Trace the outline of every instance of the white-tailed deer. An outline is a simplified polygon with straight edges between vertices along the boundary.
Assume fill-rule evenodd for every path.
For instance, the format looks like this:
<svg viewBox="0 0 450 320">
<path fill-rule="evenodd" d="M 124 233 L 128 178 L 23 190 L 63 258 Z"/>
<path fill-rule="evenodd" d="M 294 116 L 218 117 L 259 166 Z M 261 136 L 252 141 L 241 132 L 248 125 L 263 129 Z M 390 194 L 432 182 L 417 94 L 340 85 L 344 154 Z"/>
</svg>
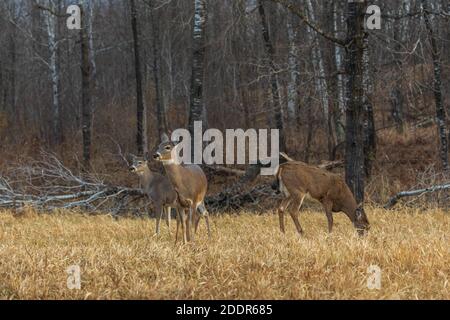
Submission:
<svg viewBox="0 0 450 320">
<path fill-rule="evenodd" d="M 332 212 L 344 212 L 352 222 L 360 235 L 364 234 L 369 228 L 369 222 L 362 206 L 358 206 L 352 193 L 342 177 L 338 175 L 308 164 L 297 161 L 289 161 L 280 165 L 276 175 L 277 179 L 275 187 L 285 196 L 278 209 L 280 228 L 283 233 L 285 232 L 284 219 L 284 211 L 289 209 L 292 204 L 291 210 L 289 212 L 299 234 L 303 233 L 297 214 L 301 207 L 305 196 L 308 194 L 313 198 L 321 202 L 325 211 L 328 222 L 328 229 L 331 233 L 333 225 L 333 219 Z"/>
<path fill-rule="evenodd" d="M 207 179 L 205 174 L 199 166 L 194 164 L 180 164 L 175 161 L 177 154 L 175 142 L 170 141 L 167 135 L 163 134 L 161 138 L 162 141 L 154 155 L 154 159 L 162 162 L 167 175 L 171 182 L 178 196 L 178 200 L 179 208 L 178 213 L 176 239 L 178 238 L 178 232 L 179 224 L 181 223 L 183 238 L 183 242 L 189 241 L 194 238 L 191 235 L 191 225 L 194 224 L 194 234 L 197 230 L 199 221 L 202 215 L 205 217 L 208 235 L 210 238 L 210 229 L 208 213 L 204 204 L 204 200 L 207 190 Z M 200 214 L 196 214 L 198 209 Z"/>
<path fill-rule="evenodd" d="M 132 161 L 129 167 L 130 171 L 135 173 L 139 178 L 140 187 L 147 196 L 153 203 L 156 217 L 156 234 L 159 234 L 160 230 L 160 221 L 163 214 L 166 214 L 166 222 L 170 232 L 171 208 L 177 208 L 177 195 L 168 178 L 158 173 L 151 171 L 148 166 L 147 155 L 143 157 L 137 157 L 132 155 Z"/>
</svg>

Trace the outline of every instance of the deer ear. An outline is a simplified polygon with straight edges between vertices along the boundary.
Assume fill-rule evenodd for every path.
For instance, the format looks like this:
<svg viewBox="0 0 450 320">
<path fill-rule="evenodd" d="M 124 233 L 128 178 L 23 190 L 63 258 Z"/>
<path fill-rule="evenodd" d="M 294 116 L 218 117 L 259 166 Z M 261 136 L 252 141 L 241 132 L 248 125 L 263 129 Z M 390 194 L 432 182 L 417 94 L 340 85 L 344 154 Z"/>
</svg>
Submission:
<svg viewBox="0 0 450 320">
<path fill-rule="evenodd" d="M 169 138 L 167 134 L 165 133 L 164 132 L 161 136 L 161 142 L 164 143 L 169 141 Z"/>
</svg>

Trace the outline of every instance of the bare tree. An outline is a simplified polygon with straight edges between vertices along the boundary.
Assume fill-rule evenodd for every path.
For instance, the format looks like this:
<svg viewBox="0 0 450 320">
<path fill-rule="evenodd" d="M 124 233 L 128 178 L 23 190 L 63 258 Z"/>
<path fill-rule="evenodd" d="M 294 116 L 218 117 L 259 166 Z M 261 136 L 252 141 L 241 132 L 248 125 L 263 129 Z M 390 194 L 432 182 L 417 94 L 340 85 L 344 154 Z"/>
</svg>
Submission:
<svg viewBox="0 0 450 320">
<path fill-rule="evenodd" d="M 134 60 L 134 65 L 136 84 L 136 99 L 137 121 L 137 134 L 136 138 L 138 154 L 141 155 L 145 154 L 148 150 L 147 135 L 147 113 L 146 107 L 144 103 L 143 97 L 142 80 L 142 74 L 140 56 L 140 44 L 138 28 L 137 13 L 136 7 L 135 0 L 130 0 L 131 23 L 133 38 Z"/>
<path fill-rule="evenodd" d="M 188 128 L 191 133 L 193 133 L 195 121 L 204 121 L 203 128 L 207 127 L 206 121 L 206 112 L 204 104 L 203 95 L 204 60 L 205 56 L 206 27 L 207 21 L 207 11 L 206 0 L 194 0 L 194 22 L 192 35 L 193 39 L 192 68 L 190 94 L 190 98 L 189 119 Z"/>
<path fill-rule="evenodd" d="M 84 18 L 86 13 L 84 0 L 80 3 L 81 15 L 81 28 L 80 32 L 81 54 L 81 71 L 82 81 L 81 87 L 82 123 L 83 145 L 83 159 L 85 168 L 90 167 L 92 136 L 92 81 L 92 61 L 90 60 L 89 45 L 88 27 L 85 22 Z"/>
<path fill-rule="evenodd" d="M 449 169 L 448 156 L 448 146 L 446 122 L 446 115 L 442 100 L 442 93 L 441 88 L 442 84 L 441 79 L 441 70 L 440 55 L 438 47 L 436 43 L 436 36 L 429 18 L 429 10 L 427 0 L 422 0 L 423 15 L 426 28 L 428 32 L 434 69 L 434 89 L 433 87 L 434 94 L 436 113 L 436 118 L 440 143 L 440 156 L 443 169 L 447 171 Z"/>
<path fill-rule="evenodd" d="M 353 193 L 358 204 L 364 200 L 364 137 L 363 127 L 364 117 L 364 87 L 363 83 L 364 73 L 364 54 L 366 42 L 363 40 L 366 36 L 364 26 L 364 17 L 367 5 L 367 1 L 356 2 L 352 1 L 348 1 L 347 8 L 347 42 L 346 71 L 348 78 L 347 84 L 346 111 L 346 142 L 345 165 L 345 175 L 346 181 Z"/>
<path fill-rule="evenodd" d="M 272 97 L 273 107 L 274 120 L 276 128 L 280 130 L 280 135 L 279 144 L 280 150 L 285 151 L 286 149 L 286 145 L 284 133 L 284 129 L 282 107 L 277 72 L 274 61 L 275 57 L 275 51 L 272 43 L 270 39 L 269 30 L 265 11 L 264 6 L 264 0 L 258 0 L 258 9 L 261 20 L 262 34 L 265 45 L 267 56 L 270 75 L 270 80 Z"/>
<path fill-rule="evenodd" d="M 50 52 L 49 66 L 51 78 L 52 94 L 52 133 L 49 140 L 53 143 L 57 145 L 61 143 L 63 139 L 62 116 L 62 110 L 60 97 L 61 93 L 60 66 L 60 52 L 59 48 L 60 40 L 58 34 L 59 29 L 58 26 L 58 18 L 53 12 L 59 11 L 55 4 L 52 0 L 48 0 L 45 4 L 49 10 L 44 10 L 45 23 L 48 35 L 48 45 Z"/>
<path fill-rule="evenodd" d="M 160 137 L 163 133 L 167 132 L 168 126 L 165 107 L 163 99 L 162 89 L 161 74 L 160 43 L 160 36 L 159 21 L 156 20 L 155 7 L 153 0 L 150 4 L 150 17 L 152 25 L 152 37 L 153 59 L 152 70 L 153 68 L 153 76 L 155 87 L 155 102 L 157 111 L 158 129 L 158 137 Z"/>
</svg>

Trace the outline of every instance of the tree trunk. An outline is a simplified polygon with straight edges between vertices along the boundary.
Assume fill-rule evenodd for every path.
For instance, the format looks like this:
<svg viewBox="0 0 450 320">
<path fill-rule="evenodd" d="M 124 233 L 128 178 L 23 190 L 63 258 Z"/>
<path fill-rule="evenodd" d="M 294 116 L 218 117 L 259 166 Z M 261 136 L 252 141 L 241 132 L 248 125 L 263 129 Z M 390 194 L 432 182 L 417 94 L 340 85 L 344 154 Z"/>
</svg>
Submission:
<svg viewBox="0 0 450 320">
<path fill-rule="evenodd" d="M 135 0 L 130 0 L 131 19 L 131 23 L 133 38 L 134 60 L 134 64 L 136 84 L 136 97 L 137 119 L 137 134 L 136 138 L 138 155 L 144 155 L 148 150 L 147 137 L 147 126 L 146 121 L 147 117 L 146 110 L 143 99 L 142 78 L 142 74 L 140 58 L 140 46 L 138 30 L 137 19 L 137 12 L 135 2 Z"/>
<path fill-rule="evenodd" d="M 298 48 L 296 42 L 296 38 L 297 32 L 293 25 L 293 15 L 287 16 L 287 30 L 289 46 L 288 57 L 289 79 L 288 87 L 287 106 L 289 118 L 291 122 L 296 119 L 299 104 L 298 99 L 299 96 L 298 91 Z"/>
<path fill-rule="evenodd" d="M 274 114 L 274 123 L 276 127 L 280 131 L 279 140 L 279 147 L 280 151 L 286 151 L 286 144 L 284 132 L 283 116 L 280 93 L 274 60 L 275 58 L 275 51 L 273 46 L 270 40 L 269 30 L 264 7 L 263 2 L 265 0 L 258 0 L 258 8 L 261 20 L 262 34 L 264 41 L 268 58 L 270 77 L 272 99 Z"/>
<path fill-rule="evenodd" d="M 10 89 L 8 93 L 9 98 L 8 102 L 11 114 L 14 116 L 16 125 L 20 125 L 21 114 L 21 110 L 17 110 L 17 103 L 16 80 L 16 63 L 17 59 L 16 50 L 16 27 L 15 25 L 17 21 L 16 16 L 16 2 L 12 1 L 12 9 L 13 14 L 10 32 L 9 42 L 10 64 L 8 68 L 9 70 L 9 79 Z"/>
<path fill-rule="evenodd" d="M 83 145 L 83 158 L 85 169 L 90 168 L 91 152 L 92 121 L 92 98 L 91 96 L 92 92 L 91 81 L 92 65 L 90 59 L 89 49 L 88 28 L 84 20 L 85 11 L 84 2 L 81 2 L 80 8 L 81 10 L 81 28 L 80 32 L 81 52 L 81 57 L 82 95 L 82 123 Z"/>
<path fill-rule="evenodd" d="M 344 75 L 342 74 L 343 60 L 343 48 L 336 44 L 332 44 L 334 45 L 334 57 L 337 73 L 337 95 L 338 107 L 335 111 L 335 114 L 334 118 L 335 122 L 336 140 L 337 138 L 336 144 L 338 145 L 344 141 L 345 137 L 344 114 L 345 116 L 345 92 Z M 342 20 L 342 14 L 338 10 L 338 2 L 334 2 L 333 15 L 333 23 L 334 35 L 337 39 L 339 37 L 338 33 L 338 29 L 341 24 Z"/>
<path fill-rule="evenodd" d="M 403 65 L 400 52 L 403 45 L 401 44 L 406 45 L 405 33 L 406 33 L 409 19 L 402 19 L 401 23 L 394 24 L 394 48 L 395 52 L 393 54 L 394 58 L 394 62 L 400 75 L 395 79 L 393 88 L 390 92 L 391 110 L 391 114 L 397 129 L 399 133 L 403 132 L 403 103 L 404 101 L 401 89 L 401 82 L 403 77 L 401 73 L 403 69 Z M 409 9 L 404 12 L 404 8 L 405 3 L 402 3 L 402 5 L 399 9 L 398 14 L 402 15 L 409 12 Z"/>
<path fill-rule="evenodd" d="M 156 20 L 154 12 L 154 3 L 152 1 L 150 11 L 150 16 L 152 24 L 152 31 L 153 41 L 152 45 L 153 49 L 153 75 L 155 87 L 155 100 L 157 112 L 158 128 L 158 137 L 161 137 L 162 134 L 167 132 L 168 125 L 166 112 L 163 99 L 162 88 L 160 67 L 161 63 L 159 45 L 160 47 L 159 28 L 159 21 Z"/>
<path fill-rule="evenodd" d="M 188 128 L 192 135 L 193 134 L 195 121 L 203 121 L 203 128 L 207 127 L 206 120 L 206 111 L 204 107 L 203 94 L 204 61 L 205 53 L 206 30 L 207 14 L 206 0 L 195 0 L 195 10 L 193 32 L 193 45 L 192 68 L 191 80 L 190 97 L 189 120 Z"/>
<path fill-rule="evenodd" d="M 58 18 L 49 12 L 45 11 L 45 17 L 48 36 L 48 44 L 50 52 L 50 64 L 49 62 L 51 76 L 52 94 L 52 119 L 51 121 L 52 125 L 50 137 L 51 144 L 57 145 L 61 143 L 63 139 L 62 124 L 61 99 L 60 98 L 60 64 L 58 30 Z M 54 2 L 49 1 L 48 6 L 54 10 L 55 10 Z"/>
<path fill-rule="evenodd" d="M 426 28 L 428 32 L 434 69 L 434 91 L 436 114 L 436 118 L 438 129 L 438 133 L 440 141 L 440 156 L 443 169 L 446 171 L 449 169 L 448 158 L 448 146 L 446 122 L 446 113 L 443 104 L 442 100 L 441 81 L 441 72 L 440 55 L 438 47 L 436 41 L 433 28 L 429 19 L 427 2 L 426 0 L 422 0 L 422 5 L 424 12 L 424 17 Z"/>
<path fill-rule="evenodd" d="M 329 157 L 331 160 L 334 147 L 336 144 L 332 121 L 330 117 L 330 102 L 328 88 L 328 84 L 326 80 L 325 65 L 320 43 L 318 38 L 314 31 L 310 28 L 308 28 L 308 35 L 313 45 L 312 48 L 312 60 L 315 72 L 315 79 L 316 89 L 320 97 L 324 118 L 324 128 L 327 133 L 327 144 Z M 306 0 L 307 14 L 311 23 L 316 24 L 316 18 L 311 0 Z"/>
<path fill-rule="evenodd" d="M 363 145 L 364 141 L 363 132 L 364 110 L 363 108 L 364 96 L 363 80 L 364 70 L 364 48 L 365 44 L 364 17 L 367 1 L 355 2 L 348 0 L 347 35 L 347 41 L 349 44 L 347 48 L 346 61 L 346 72 L 348 76 L 346 96 L 346 143 L 345 166 L 345 174 L 346 182 L 352 191 L 358 204 L 364 200 L 364 154 Z"/>
<path fill-rule="evenodd" d="M 376 157 L 376 136 L 374 118 L 373 106 L 371 101 L 372 97 L 372 83 L 370 65 L 370 52 L 368 46 L 368 40 L 366 37 L 364 40 L 364 52 L 363 61 L 364 65 L 363 78 L 364 95 L 363 102 L 363 106 L 365 114 L 363 127 L 364 131 L 364 162 L 365 176 L 367 180 L 370 177 L 372 169 L 372 164 Z"/>
</svg>

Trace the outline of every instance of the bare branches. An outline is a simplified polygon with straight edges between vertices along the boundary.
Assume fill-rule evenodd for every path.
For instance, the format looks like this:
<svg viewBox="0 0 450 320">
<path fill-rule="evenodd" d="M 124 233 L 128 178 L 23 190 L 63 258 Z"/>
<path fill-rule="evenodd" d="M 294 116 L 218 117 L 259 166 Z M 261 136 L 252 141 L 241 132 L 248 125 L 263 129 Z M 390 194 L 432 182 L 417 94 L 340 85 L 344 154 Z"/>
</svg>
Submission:
<svg viewBox="0 0 450 320">
<path fill-rule="evenodd" d="M 270 0 L 272 1 L 280 4 L 289 10 L 294 14 L 298 16 L 305 24 L 321 36 L 328 40 L 333 42 L 339 45 L 344 47 L 348 44 L 346 40 L 337 38 L 330 34 L 325 32 L 321 28 L 310 21 L 306 13 L 302 11 L 299 7 L 295 6 L 287 0 Z"/>
<path fill-rule="evenodd" d="M 123 210 L 133 198 L 143 196 L 141 190 L 106 184 L 101 177 L 91 174 L 77 175 L 68 168 L 54 155 L 42 152 L 40 160 L 31 161 L 29 165 L 21 165 L 14 168 L 9 172 L 10 179 L 0 176 L 0 207 L 17 207 L 30 206 L 38 209 L 51 210 L 61 208 L 65 209 L 79 207 L 88 212 L 105 211 L 116 214 Z"/>
<path fill-rule="evenodd" d="M 40 4 L 36 4 L 35 7 L 36 8 L 47 12 L 59 18 L 66 18 L 70 16 L 70 14 L 57 12 L 51 8 L 47 7 L 44 6 Z"/>
</svg>

